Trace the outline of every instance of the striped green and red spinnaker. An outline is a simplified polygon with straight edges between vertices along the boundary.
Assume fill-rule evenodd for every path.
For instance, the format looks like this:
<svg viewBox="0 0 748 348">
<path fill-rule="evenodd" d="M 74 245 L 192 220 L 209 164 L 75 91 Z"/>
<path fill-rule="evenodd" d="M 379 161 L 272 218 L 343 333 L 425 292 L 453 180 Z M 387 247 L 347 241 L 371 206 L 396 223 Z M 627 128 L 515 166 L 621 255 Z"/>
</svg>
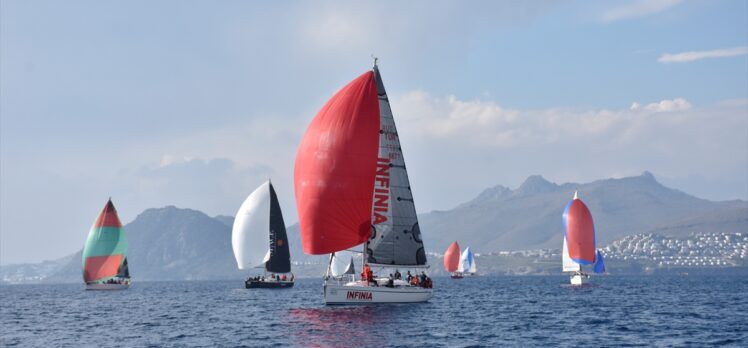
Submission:
<svg viewBox="0 0 748 348">
<path fill-rule="evenodd" d="M 88 283 L 107 279 L 115 276 L 122 265 L 126 256 L 127 240 L 120 221 L 111 200 L 109 200 L 97 218 L 90 230 L 83 252 L 83 274 L 84 280 Z"/>
</svg>

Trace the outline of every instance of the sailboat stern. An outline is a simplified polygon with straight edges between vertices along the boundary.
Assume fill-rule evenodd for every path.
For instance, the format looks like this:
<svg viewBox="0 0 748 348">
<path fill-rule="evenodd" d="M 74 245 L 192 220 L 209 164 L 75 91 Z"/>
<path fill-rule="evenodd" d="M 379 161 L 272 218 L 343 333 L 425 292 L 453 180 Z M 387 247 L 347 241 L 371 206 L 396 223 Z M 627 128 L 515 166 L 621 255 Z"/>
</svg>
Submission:
<svg viewBox="0 0 748 348">
<path fill-rule="evenodd" d="M 589 280 L 589 275 L 579 272 L 580 273 L 575 273 L 570 276 L 570 284 L 574 286 L 579 286 L 587 284 Z"/>
</svg>

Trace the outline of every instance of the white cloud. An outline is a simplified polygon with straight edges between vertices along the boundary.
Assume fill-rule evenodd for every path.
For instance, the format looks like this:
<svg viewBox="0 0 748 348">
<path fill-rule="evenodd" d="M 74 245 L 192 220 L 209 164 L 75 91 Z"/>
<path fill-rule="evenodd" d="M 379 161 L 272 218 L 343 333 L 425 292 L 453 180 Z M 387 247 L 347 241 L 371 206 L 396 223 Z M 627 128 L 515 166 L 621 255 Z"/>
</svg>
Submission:
<svg viewBox="0 0 748 348">
<path fill-rule="evenodd" d="M 629 110 L 634 111 L 638 111 L 665 112 L 683 111 L 691 109 L 692 105 L 686 99 L 682 98 L 677 98 L 673 99 L 669 99 L 661 100 L 660 102 L 652 103 L 643 106 L 638 102 L 633 102 Z"/>
<path fill-rule="evenodd" d="M 619 122 L 622 116 L 619 112 L 613 112 L 606 110 L 577 110 L 565 108 L 554 108 L 542 110 L 520 110 L 505 108 L 493 101 L 477 100 L 463 101 L 452 95 L 442 98 L 434 97 L 423 91 L 412 91 L 393 101 L 403 123 L 409 125 L 408 131 L 424 138 L 464 139 L 463 144 L 479 147 L 485 146 L 507 148 L 530 144 L 552 143 L 566 137 L 595 136 L 605 133 Z"/>
<path fill-rule="evenodd" d="M 710 58 L 730 57 L 748 54 L 748 47 L 742 46 L 743 47 L 738 47 L 705 51 L 692 51 L 673 54 L 664 54 L 658 58 L 658 62 L 663 63 L 679 63 L 695 61 Z"/>
<path fill-rule="evenodd" d="M 601 20 L 604 22 L 611 22 L 633 18 L 641 17 L 658 13 L 678 5 L 683 0 L 636 0 L 620 6 L 612 8 L 604 12 L 601 16 Z"/>
<path fill-rule="evenodd" d="M 464 100 L 454 96 L 438 97 L 423 91 L 414 91 L 390 97 L 419 211 L 448 208 L 457 202 L 469 200 L 484 188 L 498 183 L 509 186 L 518 185 L 531 173 L 540 173 L 555 182 L 582 182 L 615 176 L 638 175 L 646 169 L 664 177 L 695 173 L 708 178 L 744 178 L 748 156 L 748 137 L 745 132 L 748 122 L 746 104 L 734 103 L 696 107 L 682 98 L 635 104 L 634 110 L 624 107 L 614 109 L 559 107 L 535 110 L 510 108 L 490 99 Z"/>
</svg>

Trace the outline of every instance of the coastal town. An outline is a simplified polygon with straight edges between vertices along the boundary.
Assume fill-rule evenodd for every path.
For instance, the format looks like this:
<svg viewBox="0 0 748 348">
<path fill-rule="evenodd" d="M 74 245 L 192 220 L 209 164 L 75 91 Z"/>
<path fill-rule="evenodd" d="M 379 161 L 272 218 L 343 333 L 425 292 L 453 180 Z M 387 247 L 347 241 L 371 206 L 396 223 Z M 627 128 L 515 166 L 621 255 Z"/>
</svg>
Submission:
<svg viewBox="0 0 748 348">
<path fill-rule="evenodd" d="M 682 237 L 663 236 L 651 233 L 636 234 L 624 237 L 607 245 L 598 247 L 611 274 L 649 272 L 660 270 L 697 268 L 701 269 L 712 268 L 728 269 L 734 267 L 748 267 L 748 233 L 711 233 L 701 232 Z M 533 249 L 535 250 L 504 251 L 476 254 L 477 262 L 482 265 L 481 269 L 490 273 L 517 274 L 551 274 L 558 273 L 558 261 L 561 257 L 560 249 Z"/>
<path fill-rule="evenodd" d="M 650 233 L 631 235 L 614 242 L 600 250 L 606 259 L 624 261 L 632 260 L 653 262 L 659 267 L 702 267 L 737 266 L 745 263 L 748 253 L 748 233 L 698 233 L 685 238 L 666 237 Z"/>
</svg>

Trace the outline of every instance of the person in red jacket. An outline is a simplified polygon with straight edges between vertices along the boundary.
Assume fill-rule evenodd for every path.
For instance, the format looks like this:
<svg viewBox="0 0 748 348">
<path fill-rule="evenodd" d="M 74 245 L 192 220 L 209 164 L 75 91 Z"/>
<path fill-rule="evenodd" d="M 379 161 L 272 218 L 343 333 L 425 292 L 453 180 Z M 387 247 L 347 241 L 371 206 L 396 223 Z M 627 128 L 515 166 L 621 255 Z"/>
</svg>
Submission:
<svg viewBox="0 0 748 348">
<path fill-rule="evenodd" d="M 362 278 L 366 280 L 367 284 L 367 286 L 371 284 L 370 283 L 374 281 L 374 278 L 373 273 L 369 265 L 365 263 L 364 268 L 362 274 Z"/>
</svg>

